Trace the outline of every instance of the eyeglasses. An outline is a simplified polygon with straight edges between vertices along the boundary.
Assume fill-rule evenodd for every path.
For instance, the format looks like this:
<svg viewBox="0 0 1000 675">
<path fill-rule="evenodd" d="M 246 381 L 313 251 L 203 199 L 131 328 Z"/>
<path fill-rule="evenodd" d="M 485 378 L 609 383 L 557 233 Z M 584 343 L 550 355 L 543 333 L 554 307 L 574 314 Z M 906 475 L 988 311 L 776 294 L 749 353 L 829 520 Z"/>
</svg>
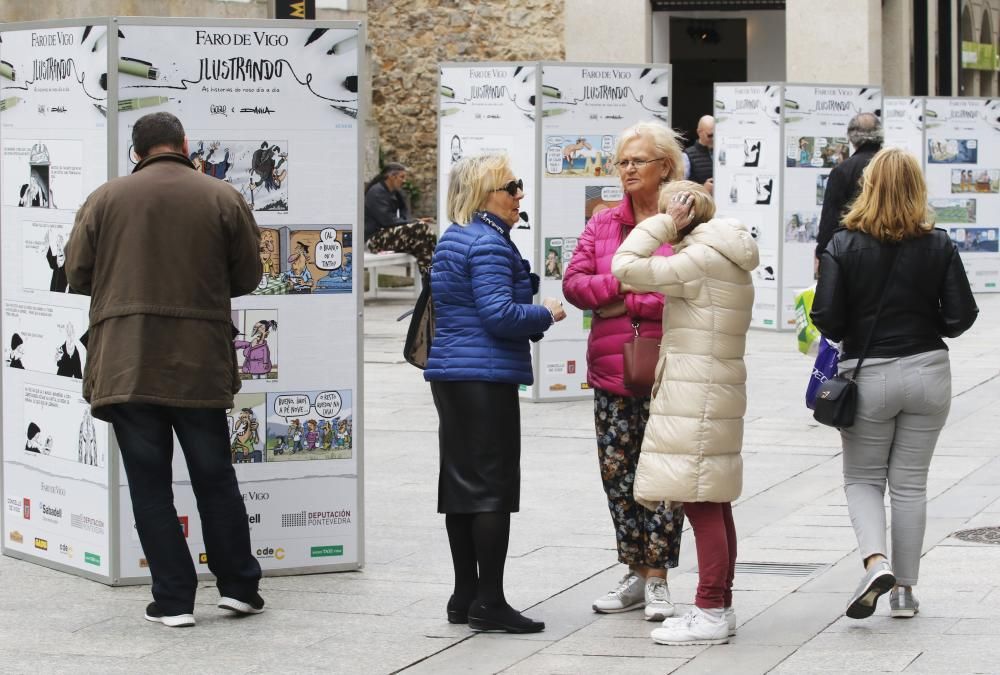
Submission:
<svg viewBox="0 0 1000 675">
<path fill-rule="evenodd" d="M 523 180 L 519 179 L 512 180 L 506 184 L 492 191 L 495 192 L 504 191 L 513 197 L 516 197 L 519 191 L 523 193 Z"/>
<path fill-rule="evenodd" d="M 639 170 L 643 169 L 648 164 L 666 159 L 665 157 L 656 158 L 647 160 L 639 159 L 627 159 L 616 162 L 615 165 L 619 170 L 623 171 L 628 169 L 630 165 Z"/>
</svg>

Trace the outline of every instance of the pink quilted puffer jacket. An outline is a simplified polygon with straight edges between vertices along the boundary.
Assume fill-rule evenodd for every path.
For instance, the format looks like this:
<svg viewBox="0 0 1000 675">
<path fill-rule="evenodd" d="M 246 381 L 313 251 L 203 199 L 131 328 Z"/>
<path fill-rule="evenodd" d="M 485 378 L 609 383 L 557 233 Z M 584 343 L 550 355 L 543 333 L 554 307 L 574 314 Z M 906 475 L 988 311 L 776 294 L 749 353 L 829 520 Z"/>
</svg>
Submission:
<svg viewBox="0 0 1000 675">
<path fill-rule="evenodd" d="M 594 310 L 624 297 L 627 311 L 625 315 L 611 318 L 601 318 L 594 314 L 588 344 L 588 382 L 591 387 L 599 388 L 621 396 L 634 395 L 624 386 L 622 347 L 633 335 L 632 320 L 639 319 L 641 336 L 661 338 L 664 300 L 660 293 L 621 293 L 618 280 L 611 273 L 612 258 L 626 235 L 636 225 L 630 198 L 627 194 L 619 206 L 599 212 L 591 218 L 579 240 L 571 261 L 564 271 L 563 292 L 566 299 L 579 309 Z M 673 254 L 670 245 L 664 244 L 655 254 L 667 256 Z"/>
</svg>

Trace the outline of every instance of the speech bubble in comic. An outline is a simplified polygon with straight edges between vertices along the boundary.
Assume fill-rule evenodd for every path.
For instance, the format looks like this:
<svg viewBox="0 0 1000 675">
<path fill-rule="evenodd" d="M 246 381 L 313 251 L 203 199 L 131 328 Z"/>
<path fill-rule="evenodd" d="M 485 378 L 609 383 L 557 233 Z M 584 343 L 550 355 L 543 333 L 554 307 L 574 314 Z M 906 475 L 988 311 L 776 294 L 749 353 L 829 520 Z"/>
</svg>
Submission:
<svg viewBox="0 0 1000 675">
<path fill-rule="evenodd" d="M 275 400 L 273 407 L 275 414 L 284 417 L 300 417 L 308 415 L 311 409 L 310 400 L 308 396 L 303 394 L 287 394 L 283 395 L 279 395 Z"/>
<path fill-rule="evenodd" d="M 317 245 L 315 251 L 315 261 L 318 268 L 326 270 L 332 270 L 340 268 L 343 262 L 343 249 L 341 244 L 336 239 L 337 231 L 333 228 L 325 228 L 321 234 L 321 240 Z"/>
<path fill-rule="evenodd" d="M 549 145 L 546 151 L 546 169 L 547 173 L 554 174 L 562 173 L 563 167 L 563 159 L 562 148 L 558 145 Z"/>
<path fill-rule="evenodd" d="M 601 199 L 607 201 L 619 201 L 623 199 L 623 191 L 621 187 L 615 186 L 604 186 L 601 191 Z"/>
<path fill-rule="evenodd" d="M 342 398 L 338 391 L 326 391 L 317 396 L 315 407 L 318 414 L 323 417 L 328 418 L 336 417 L 341 412 L 342 404 Z"/>
</svg>

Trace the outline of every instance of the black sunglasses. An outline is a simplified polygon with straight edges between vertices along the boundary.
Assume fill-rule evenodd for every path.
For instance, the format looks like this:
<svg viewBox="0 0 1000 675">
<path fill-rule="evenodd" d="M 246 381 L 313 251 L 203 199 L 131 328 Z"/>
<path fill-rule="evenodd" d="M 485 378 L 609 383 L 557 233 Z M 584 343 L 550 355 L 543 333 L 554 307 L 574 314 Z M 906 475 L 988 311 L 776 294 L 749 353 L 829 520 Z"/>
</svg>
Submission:
<svg viewBox="0 0 1000 675">
<path fill-rule="evenodd" d="M 523 192 L 523 180 L 519 179 L 515 180 L 512 180 L 506 184 L 494 190 L 494 192 L 501 191 L 505 191 L 513 197 L 516 197 L 519 191 Z"/>
</svg>

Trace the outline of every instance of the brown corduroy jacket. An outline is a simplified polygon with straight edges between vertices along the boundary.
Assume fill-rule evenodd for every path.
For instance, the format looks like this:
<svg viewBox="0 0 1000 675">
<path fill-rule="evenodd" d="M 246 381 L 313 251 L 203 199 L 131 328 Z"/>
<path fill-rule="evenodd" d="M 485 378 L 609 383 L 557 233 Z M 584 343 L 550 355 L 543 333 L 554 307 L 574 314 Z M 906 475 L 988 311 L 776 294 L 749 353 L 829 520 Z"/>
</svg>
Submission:
<svg viewBox="0 0 1000 675">
<path fill-rule="evenodd" d="M 111 404 L 133 402 L 179 407 L 230 408 L 240 387 L 234 351 L 230 299 L 251 292 L 263 275 L 259 255 L 260 233 L 251 211 L 240 194 L 225 182 L 198 172 L 183 154 L 161 153 L 145 157 L 129 176 L 113 179 L 93 192 L 78 212 L 66 250 L 66 273 L 72 290 L 92 296 L 83 395 L 92 405 L 94 418 L 105 419 L 100 408 Z"/>
</svg>

